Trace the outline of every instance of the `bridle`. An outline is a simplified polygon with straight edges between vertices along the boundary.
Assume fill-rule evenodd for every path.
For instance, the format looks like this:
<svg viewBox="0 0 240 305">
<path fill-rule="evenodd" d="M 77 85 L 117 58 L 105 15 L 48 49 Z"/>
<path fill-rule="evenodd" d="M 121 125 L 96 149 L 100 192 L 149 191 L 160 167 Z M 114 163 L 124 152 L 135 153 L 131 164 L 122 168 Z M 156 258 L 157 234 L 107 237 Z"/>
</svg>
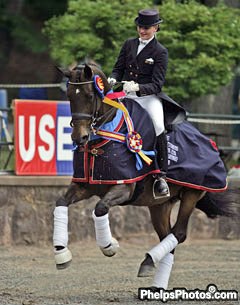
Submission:
<svg viewBox="0 0 240 305">
<path fill-rule="evenodd" d="M 92 80 L 92 81 L 78 82 L 74 82 L 68 81 L 68 84 L 75 85 L 82 85 L 87 84 L 95 82 Z"/>
<path fill-rule="evenodd" d="M 72 120 L 70 124 L 71 126 L 72 127 L 74 119 L 75 120 L 87 120 L 92 119 L 96 117 L 97 100 L 97 96 L 96 99 L 94 103 L 93 113 L 92 114 L 80 113 L 72 113 Z M 79 86 L 88 84 L 93 83 L 93 81 L 75 82 L 68 81 L 68 85 L 70 85 Z"/>
<path fill-rule="evenodd" d="M 86 120 L 90 120 L 90 127 L 93 133 L 96 134 L 97 130 L 105 123 L 116 110 L 117 109 L 112 108 L 110 109 L 104 114 L 100 116 L 99 115 L 98 110 L 99 112 L 98 105 L 98 92 L 95 90 L 93 98 L 93 102 L 94 106 L 93 109 L 92 114 L 82 113 L 81 112 L 77 113 L 72 113 L 72 119 L 69 126 L 73 127 L 81 122 L 78 121 Z M 68 85 L 80 86 L 93 83 L 95 81 L 91 80 L 89 81 L 78 82 L 74 82 L 68 81 Z M 99 122 L 102 121 L 100 126 L 96 126 L 98 122 Z"/>
</svg>

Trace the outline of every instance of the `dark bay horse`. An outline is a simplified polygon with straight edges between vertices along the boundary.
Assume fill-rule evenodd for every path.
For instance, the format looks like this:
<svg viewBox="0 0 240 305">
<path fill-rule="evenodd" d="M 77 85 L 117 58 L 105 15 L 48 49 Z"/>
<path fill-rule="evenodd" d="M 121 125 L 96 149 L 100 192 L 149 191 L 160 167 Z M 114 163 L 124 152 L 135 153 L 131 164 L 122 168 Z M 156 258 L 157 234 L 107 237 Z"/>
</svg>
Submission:
<svg viewBox="0 0 240 305">
<path fill-rule="evenodd" d="M 169 183 L 171 197 L 165 198 L 153 199 L 152 188 L 154 179 L 152 174 L 147 174 L 140 179 L 132 181 L 105 184 L 100 182 L 96 184 L 89 182 L 91 177 L 89 175 L 102 149 L 98 144 L 103 139 L 94 138 L 104 124 L 112 122 L 117 115 L 116 98 L 113 104 L 109 104 L 109 100 L 104 98 L 111 89 L 103 72 L 95 65 L 83 64 L 70 71 L 61 71 L 69 79 L 67 91 L 72 115 L 71 125 L 72 129 L 72 139 L 75 144 L 74 172 L 77 166 L 83 168 L 89 165 L 88 174 L 79 178 L 73 178 L 65 195 L 57 200 L 54 212 L 54 230 L 53 239 L 56 265 L 58 269 L 65 269 L 73 259 L 68 246 L 68 208 L 72 204 L 97 194 L 100 198 L 93 212 L 97 243 L 104 255 L 112 256 L 116 253 L 119 246 L 118 242 L 112 237 L 108 217 L 109 209 L 115 206 L 130 204 L 137 206 L 147 206 L 150 212 L 152 224 L 161 242 L 148 252 L 139 269 L 138 276 L 148 276 L 156 270 L 152 286 L 167 289 L 168 282 L 172 267 L 175 249 L 178 244 L 184 242 L 186 238 L 189 219 L 194 209 L 198 208 L 205 212 L 208 216 L 213 218 L 218 215 L 233 216 L 236 212 L 233 208 L 233 203 L 230 190 L 222 193 L 211 193 L 201 189 L 195 189 L 187 186 Z M 180 200 L 180 206 L 175 224 L 171 227 L 170 220 L 171 209 L 178 200 Z M 140 188 L 144 185 L 144 189 L 139 196 L 134 196 L 139 189 L 139 183 L 141 179 Z M 78 157 L 78 153 L 87 154 L 81 161 Z M 108 167 L 103 164 L 101 168 Z"/>
</svg>

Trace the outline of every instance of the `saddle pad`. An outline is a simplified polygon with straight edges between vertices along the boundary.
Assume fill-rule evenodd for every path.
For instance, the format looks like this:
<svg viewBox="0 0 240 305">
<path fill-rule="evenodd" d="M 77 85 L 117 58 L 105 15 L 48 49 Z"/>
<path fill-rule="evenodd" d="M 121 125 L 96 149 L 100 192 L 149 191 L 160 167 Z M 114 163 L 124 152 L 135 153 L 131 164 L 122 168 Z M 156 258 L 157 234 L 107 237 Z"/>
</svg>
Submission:
<svg viewBox="0 0 240 305">
<path fill-rule="evenodd" d="M 167 134 L 168 146 L 168 169 L 167 180 L 170 182 L 197 189 L 204 190 L 211 192 L 218 192 L 226 190 L 227 186 L 227 173 L 223 162 L 221 159 L 215 142 L 205 136 L 196 129 L 191 123 L 185 121 L 175 126 L 174 130 Z"/>
</svg>

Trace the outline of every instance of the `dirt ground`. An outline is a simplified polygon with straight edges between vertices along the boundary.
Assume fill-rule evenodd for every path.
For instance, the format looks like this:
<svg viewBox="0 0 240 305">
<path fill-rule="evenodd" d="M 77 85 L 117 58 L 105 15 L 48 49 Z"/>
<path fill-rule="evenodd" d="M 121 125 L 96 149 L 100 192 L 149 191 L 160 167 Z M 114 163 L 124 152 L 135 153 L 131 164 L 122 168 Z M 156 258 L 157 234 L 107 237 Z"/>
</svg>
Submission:
<svg viewBox="0 0 240 305">
<path fill-rule="evenodd" d="M 54 305 L 60 304 L 103 305 L 111 304 L 115 305 L 124 304 L 159 304 L 161 301 L 141 301 L 137 299 L 137 292 L 139 287 L 151 286 L 152 278 L 136 278 L 137 271 L 146 251 L 155 245 L 156 239 L 139 236 L 133 236 L 120 241 L 120 249 L 116 256 L 109 258 L 103 256 L 93 240 L 69 245 L 73 255 L 72 263 L 67 270 L 58 271 L 55 267 L 52 248 L 47 246 L 39 248 L 30 246 L 6 247 L 0 247 L 1 261 L 0 259 L 0 305 Z M 205 289 L 208 284 L 215 284 L 219 290 L 227 289 L 240 291 L 240 240 L 202 240 L 194 241 L 190 240 L 179 246 L 176 252 L 174 266 L 168 289 L 175 287 L 185 287 L 189 289 Z M 240 301 L 222 302 L 189 301 L 175 302 L 166 302 L 170 304 L 204 305 L 240 304 Z"/>
</svg>

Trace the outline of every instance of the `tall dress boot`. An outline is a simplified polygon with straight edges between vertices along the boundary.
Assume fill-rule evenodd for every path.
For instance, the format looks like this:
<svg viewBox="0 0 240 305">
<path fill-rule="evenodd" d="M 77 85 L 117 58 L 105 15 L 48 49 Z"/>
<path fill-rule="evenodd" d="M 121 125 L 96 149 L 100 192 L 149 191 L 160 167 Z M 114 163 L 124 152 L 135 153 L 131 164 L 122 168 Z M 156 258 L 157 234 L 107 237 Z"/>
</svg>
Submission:
<svg viewBox="0 0 240 305">
<path fill-rule="evenodd" d="M 161 172 L 157 175 L 153 185 L 153 195 L 155 199 L 161 198 L 164 197 L 169 197 L 170 193 L 168 185 L 166 181 L 166 177 L 168 166 L 168 154 L 167 141 L 165 133 L 164 132 L 157 136 L 156 142 L 157 158 L 158 165 Z"/>
</svg>

